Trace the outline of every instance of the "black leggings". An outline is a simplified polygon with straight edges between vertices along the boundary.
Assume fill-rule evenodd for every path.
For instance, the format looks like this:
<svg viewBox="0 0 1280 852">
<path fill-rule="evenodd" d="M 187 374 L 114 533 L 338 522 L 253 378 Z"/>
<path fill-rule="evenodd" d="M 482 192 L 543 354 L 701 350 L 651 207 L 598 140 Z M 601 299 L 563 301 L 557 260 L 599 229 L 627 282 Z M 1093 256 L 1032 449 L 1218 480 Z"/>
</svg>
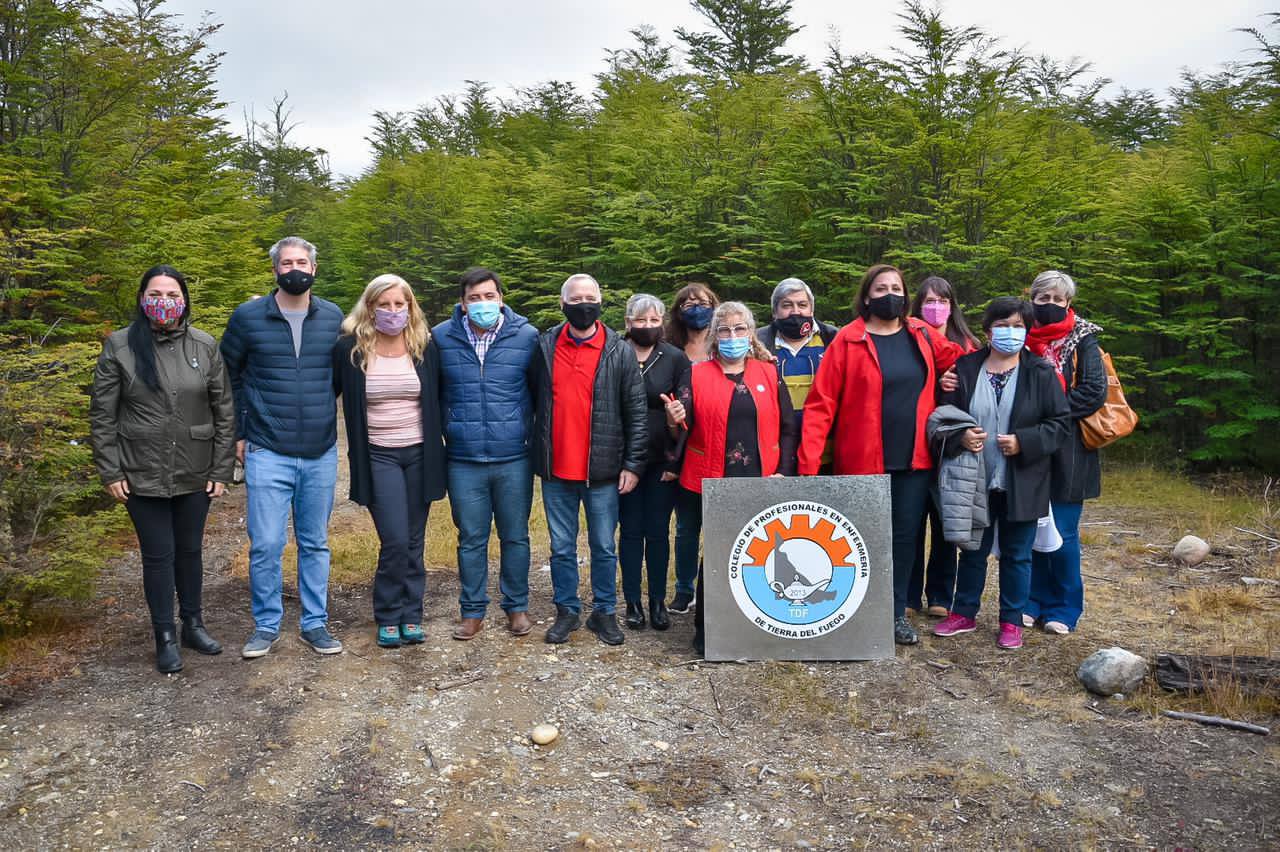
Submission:
<svg viewBox="0 0 1280 852">
<path fill-rule="evenodd" d="M 372 589 L 372 596 L 375 621 L 380 627 L 422 623 L 425 586 L 424 557 L 425 529 L 428 518 L 429 502 L 425 497 L 424 456 L 421 444 L 400 448 L 386 448 L 371 444 L 369 448 L 372 473 L 372 501 L 368 507 L 380 540 L 380 549 Z"/>
<path fill-rule="evenodd" d="M 202 539 L 211 499 L 203 490 L 170 498 L 129 495 L 126 506 L 138 536 L 143 572 L 143 586 L 154 630 L 175 630 L 173 601 L 176 588 L 181 618 L 185 620 L 200 617 L 202 606 Z"/>
</svg>

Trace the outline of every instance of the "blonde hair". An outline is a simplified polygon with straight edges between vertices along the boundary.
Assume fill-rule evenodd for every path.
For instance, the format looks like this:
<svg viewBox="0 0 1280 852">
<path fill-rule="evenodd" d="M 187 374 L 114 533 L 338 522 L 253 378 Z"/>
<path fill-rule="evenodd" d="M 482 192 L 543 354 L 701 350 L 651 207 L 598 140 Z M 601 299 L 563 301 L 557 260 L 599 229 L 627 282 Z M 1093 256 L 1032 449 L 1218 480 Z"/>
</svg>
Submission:
<svg viewBox="0 0 1280 852">
<path fill-rule="evenodd" d="M 763 361 L 772 362 L 773 358 L 759 341 L 756 335 L 757 326 L 754 316 L 742 302 L 731 301 L 722 303 L 716 307 L 709 327 L 708 342 L 708 350 L 712 358 L 718 358 L 719 352 L 719 340 L 715 329 L 727 320 L 730 315 L 742 316 L 749 329 L 751 347 L 748 356 Z"/>
<path fill-rule="evenodd" d="M 408 302 L 408 323 L 402 332 L 408 353 L 414 361 L 420 361 L 430 338 L 430 332 L 423 313 L 409 284 L 402 277 L 392 274 L 383 274 L 371 280 L 341 326 L 342 333 L 354 337 L 356 344 L 351 351 L 351 363 L 366 371 L 374 356 L 377 334 L 375 323 L 375 304 L 384 293 L 393 287 L 402 287 Z"/>
</svg>

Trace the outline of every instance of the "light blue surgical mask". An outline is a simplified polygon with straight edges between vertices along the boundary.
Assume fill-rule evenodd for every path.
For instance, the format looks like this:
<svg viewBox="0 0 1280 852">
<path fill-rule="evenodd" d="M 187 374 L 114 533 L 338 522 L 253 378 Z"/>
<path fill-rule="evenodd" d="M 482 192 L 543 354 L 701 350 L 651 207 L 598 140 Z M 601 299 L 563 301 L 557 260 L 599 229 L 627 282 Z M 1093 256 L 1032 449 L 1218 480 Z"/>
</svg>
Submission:
<svg viewBox="0 0 1280 852">
<path fill-rule="evenodd" d="M 1016 354 L 1021 350 L 1025 342 L 1026 334 L 1026 327 L 1017 327 L 1000 326 L 991 328 L 990 337 L 991 347 L 1004 354 Z"/>
<path fill-rule="evenodd" d="M 497 301 L 478 301 L 469 303 L 466 310 L 469 320 L 476 326 L 483 329 L 489 329 L 496 323 L 500 315 L 501 307 Z"/>
<path fill-rule="evenodd" d="M 736 361 L 745 357 L 750 350 L 751 343 L 749 338 L 744 337 L 740 338 L 732 338 L 724 340 L 718 340 L 717 345 L 719 354 L 725 361 Z"/>
</svg>

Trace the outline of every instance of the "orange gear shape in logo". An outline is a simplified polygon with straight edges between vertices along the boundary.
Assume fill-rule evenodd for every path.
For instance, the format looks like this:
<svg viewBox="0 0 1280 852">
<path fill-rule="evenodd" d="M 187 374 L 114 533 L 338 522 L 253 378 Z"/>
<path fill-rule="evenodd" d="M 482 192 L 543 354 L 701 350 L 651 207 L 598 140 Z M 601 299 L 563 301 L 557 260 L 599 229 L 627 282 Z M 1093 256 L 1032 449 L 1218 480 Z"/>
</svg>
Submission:
<svg viewBox="0 0 1280 852">
<path fill-rule="evenodd" d="M 845 561 L 852 551 L 852 547 L 845 538 L 836 539 L 834 535 L 836 531 L 835 525 L 829 520 L 823 518 L 811 527 L 809 514 L 797 513 L 792 516 L 791 527 L 786 526 L 781 519 L 774 519 L 766 523 L 762 531 L 764 538 L 755 537 L 745 550 L 752 561 L 744 565 L 764 566 L 772 550 L 775 534 L 784 540 L 795 539 L 806 539 L 823 548 L 830 559 L 832 567 L 841 566 L 852 566 L 856 564 Z"/>
</svg>

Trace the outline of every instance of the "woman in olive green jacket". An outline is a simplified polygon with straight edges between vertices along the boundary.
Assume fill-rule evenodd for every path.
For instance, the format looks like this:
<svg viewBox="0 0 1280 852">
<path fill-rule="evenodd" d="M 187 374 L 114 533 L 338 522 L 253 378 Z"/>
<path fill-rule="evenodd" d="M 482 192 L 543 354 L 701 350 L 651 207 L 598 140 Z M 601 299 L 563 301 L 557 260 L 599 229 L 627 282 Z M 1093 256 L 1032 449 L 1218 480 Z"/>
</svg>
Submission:
<svg viewBox="0 0 1280 852">
<path fill-rule="evenodd" d="M 138 535 L 143 567 L 143 584 L 155 634 L 157 670 L 174 673 L 182 668 L 174 622 L 173 599 L 176 588 L 182 622 L 181 643 L 204 654 L 220 654 L 221 646 L 206 632 L 202 620 L 202 537 L 211 498 L 221 496 L 234 471 L 234 404 L 228 377 L 213 337 L 189 325 L 190 303 L 185 278 L 175 269 L 161 264 L 144 273 L 137 297 L 137 314 L 131 325 L 108 336 L 95 371 L 90 413 L 93 456 L 103 484 L 114 499 L 125 503 Z"/>
</svg>

